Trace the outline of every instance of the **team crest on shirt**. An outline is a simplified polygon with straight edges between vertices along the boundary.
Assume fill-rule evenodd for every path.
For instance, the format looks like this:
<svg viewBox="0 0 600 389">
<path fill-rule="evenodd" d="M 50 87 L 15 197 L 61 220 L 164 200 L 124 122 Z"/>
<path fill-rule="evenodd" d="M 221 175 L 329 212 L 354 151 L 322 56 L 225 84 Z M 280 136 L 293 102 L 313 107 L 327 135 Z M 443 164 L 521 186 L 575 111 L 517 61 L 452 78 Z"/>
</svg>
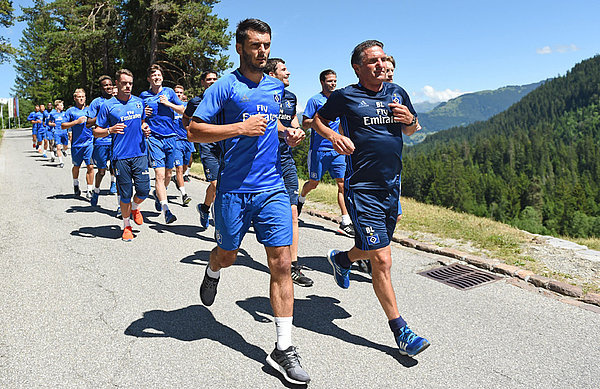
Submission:
<svg viewBox="0 0 600 389">
<path fill-rule="evenodd" d="M 137 104 L 136 102 L 136 108 L 141 109 L 142 108 L 142 104 L 138 102 Z"/>
<path fill-rule="evenodd" d="M 392 101 L 395 103 L 401 104 L 401 100 L 399 96 L 395 93 L 394 93 L 392 97 Z"/>
<path fill-rule="evenodd" d="M 278 103 L 280 103 L 281 99 L 281 96 L 278 94 L 274 94 L 274 101 Z"/>
<path fill-rule="evenodd" d="M 292 108 L 292 105 L 290 101 L 286 101 L 286 104 L 287 108 Z"/>
</svg>

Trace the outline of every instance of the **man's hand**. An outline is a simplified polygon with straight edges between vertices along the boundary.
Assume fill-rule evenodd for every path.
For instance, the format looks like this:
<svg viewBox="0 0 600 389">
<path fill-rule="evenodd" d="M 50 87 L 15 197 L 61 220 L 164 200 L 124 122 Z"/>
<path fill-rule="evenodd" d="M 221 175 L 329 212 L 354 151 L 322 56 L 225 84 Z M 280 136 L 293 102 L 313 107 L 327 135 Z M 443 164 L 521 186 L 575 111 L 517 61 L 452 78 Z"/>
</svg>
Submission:
<svg viewBox="0 0 600 389">
<path fill-rule="evenodd" d="M 408 126 L 411 124 L 414 116 L 407 107 L 398 103 L 390 103 L 389 106 L 392 110 L 395 122 L 398 122 Z"/>
<path fill-rule="evenodd" d="M 161 104 L 168 105 L 169 101 L 166 95 L 160 95 L 159 97 L 159 101 Z"/>
<path fill-rule="evenodd" d="M 150 135 L 151 131 L 151 130 L 148 124 L 144 122 L 141 127 L 144 135 L 147 137 Z"/>
<path fill-rule="evenodd" d="M 145 108 L 145 113 L 146 117 L 148 117 L 152 116 L 153 112 L 153 109 L 151 107 L 147 106 Z"/>
<path fill-rule="evenodd" d="M 301 143 L 302 141 L 305 137 L 305 132 L 300 128 L 287 128 L 285 134 L 285 139 L 286 143 L 291 147 L 294 147 Z"/>
<path fill-rule="evenodd" d="M 332 143 L 334 150 L 340 154 L 345 155 L 349 155 L 353 153 L 355 147 L 351 139 L 338 133 L 333 133 L 336 134 L 329 139 Z"/>
<path fill-rule="evenodd" d="M 109 127 L 109 133 L 112 134 L 123 134 L 126 127 L 127 126 L 123 123 L 118 123 L 111 127 Z"/>
<path fill-rule="evenodd" d="M 87 119 L 87 117 L 85 116 L 83 116 L 78 119 L 77 120 L 76 124 L 79 124 L 86 123 Z"/>
<path fill-rule="evenodd" d="M 242 131 L 241 135 L 252 136 L 260 136 L 264 135 L 267 125 L 267 121 L 263 114 L 256 114 L 251 116 L 246 120 L 242 122 Z"/>
</svg>

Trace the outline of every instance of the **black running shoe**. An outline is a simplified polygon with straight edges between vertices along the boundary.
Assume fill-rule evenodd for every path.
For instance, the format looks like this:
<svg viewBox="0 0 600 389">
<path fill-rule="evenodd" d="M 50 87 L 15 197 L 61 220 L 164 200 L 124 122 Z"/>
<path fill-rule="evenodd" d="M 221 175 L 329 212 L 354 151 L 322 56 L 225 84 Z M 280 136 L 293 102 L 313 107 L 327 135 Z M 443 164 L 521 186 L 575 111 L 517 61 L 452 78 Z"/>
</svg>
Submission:
<svg viewBox="0 0 600 389">
<path fill-rule="evenodd" d="M 287 349 L 282 351 L 275 348 L 271 354 L 266 358 L 268 364 L 281 373 L 286 380 L 291 383 L 300 385 L 304 385 L 310 383 L 310 378 L 306 371 L 302 367 L 300 363 L 300 358 L 295 347 L 291 346 Z"/>
<path fill-rule="evenodd" d="M 313 285 L 313 281 L 302 273 L 301 271 L 301 267 L 297 266 L 292 266 L 291 271 L 291 277 L 294 283 L 303 287 L 309 287 Z"/>
<path fill-rule="evenodd" d="M 186 194 L 182 196 L 182 202 L 184 206 L 187 206 L 192 200 L 192 198 L 188 195 Z"/>
<path fill-rule="evenodd" d="M 340 223 L 338 230 L 339 233 L 347 235 L 351 237 L 354 237 L 355 235 L 353 224 L 349 224 L 343 225 L 345 224 Z"/>
<path fill-rule="evenodd" d="M 301 213 L 301 211 L 304 204 L 304 202 L 301 202 L 300 199 L 298 199 L 297 206 L 298 217 Z"/>
<path fill-rule="evenodd" d="M 75 196 L 80 196 L 81 193 L 80 189 L 78 185 L 75 185 L 74 188 L 74 192 Z"/>
<path fill-rule="evenodd" d="M 185 175 L 183 176 L 184 182 L 190 182 L 190 178 L 189 175 Z"/>
<path fill-rule="evenodd" d="M 202 303 L 206 306 L 211 306 L 214 302 L 217 291 L 217 285 L 218 287 L 219 278 L 215 279 L 209 276 L 205 271 L 205 275 L 200 288 L 200 295 Z"/>
</svg>

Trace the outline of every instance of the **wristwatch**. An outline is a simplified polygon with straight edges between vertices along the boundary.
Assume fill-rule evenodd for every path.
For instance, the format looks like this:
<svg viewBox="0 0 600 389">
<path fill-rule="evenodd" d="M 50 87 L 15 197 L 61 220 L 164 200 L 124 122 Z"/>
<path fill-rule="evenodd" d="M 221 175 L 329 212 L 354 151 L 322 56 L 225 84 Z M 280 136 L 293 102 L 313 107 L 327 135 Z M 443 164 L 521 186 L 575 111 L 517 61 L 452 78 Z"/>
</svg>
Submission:
<svg viewBox="0 0 600 389">
<path fill-rule="evenodd" d="M 410 127 L 411 126 L 415 125 L 417 121 L 417 116 L 415 115 L 413 115 L 413 118 L 410 124 L 406 125 Z"/>
</svg>

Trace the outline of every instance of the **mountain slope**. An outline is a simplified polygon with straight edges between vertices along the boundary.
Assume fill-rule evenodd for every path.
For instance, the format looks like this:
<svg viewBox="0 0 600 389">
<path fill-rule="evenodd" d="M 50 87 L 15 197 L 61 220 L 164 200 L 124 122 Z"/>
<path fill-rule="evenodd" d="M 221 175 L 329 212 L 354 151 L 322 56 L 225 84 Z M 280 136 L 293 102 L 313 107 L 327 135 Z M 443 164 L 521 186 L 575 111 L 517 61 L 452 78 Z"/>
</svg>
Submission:
<svg viewBox="0 0 600 389">
<path fill-rule="evenodd" d="M 600 55 L 578 64 L 564 76 L 548 81 L 503 112 L 484 122 L 477 122 L 464 127 L 450 129 L 433 135 L 421 144 L 405 149 L 402 194 L 426 202 L 444 206 L 509 223 L 532 232 L 582 236 L 600 236 Z"/>
<path fill-rule="evenodd" d="M 493 90 L 488 90 L 465 94 L 438 105 L 429 112 L 419 113 L 419 122 L 423 128 L 415 137 L 405 138 L 408 145 L 412 145 L 421 142 L 428 136 L 434 133 L 456 126 L 462 126 L 479 121 L 487 120 L 494 115 L 503 111 L 520 100 L 526 95 L 544 83 L 542 82 L 519 86 L 508 86 Z"/>
</svg>

